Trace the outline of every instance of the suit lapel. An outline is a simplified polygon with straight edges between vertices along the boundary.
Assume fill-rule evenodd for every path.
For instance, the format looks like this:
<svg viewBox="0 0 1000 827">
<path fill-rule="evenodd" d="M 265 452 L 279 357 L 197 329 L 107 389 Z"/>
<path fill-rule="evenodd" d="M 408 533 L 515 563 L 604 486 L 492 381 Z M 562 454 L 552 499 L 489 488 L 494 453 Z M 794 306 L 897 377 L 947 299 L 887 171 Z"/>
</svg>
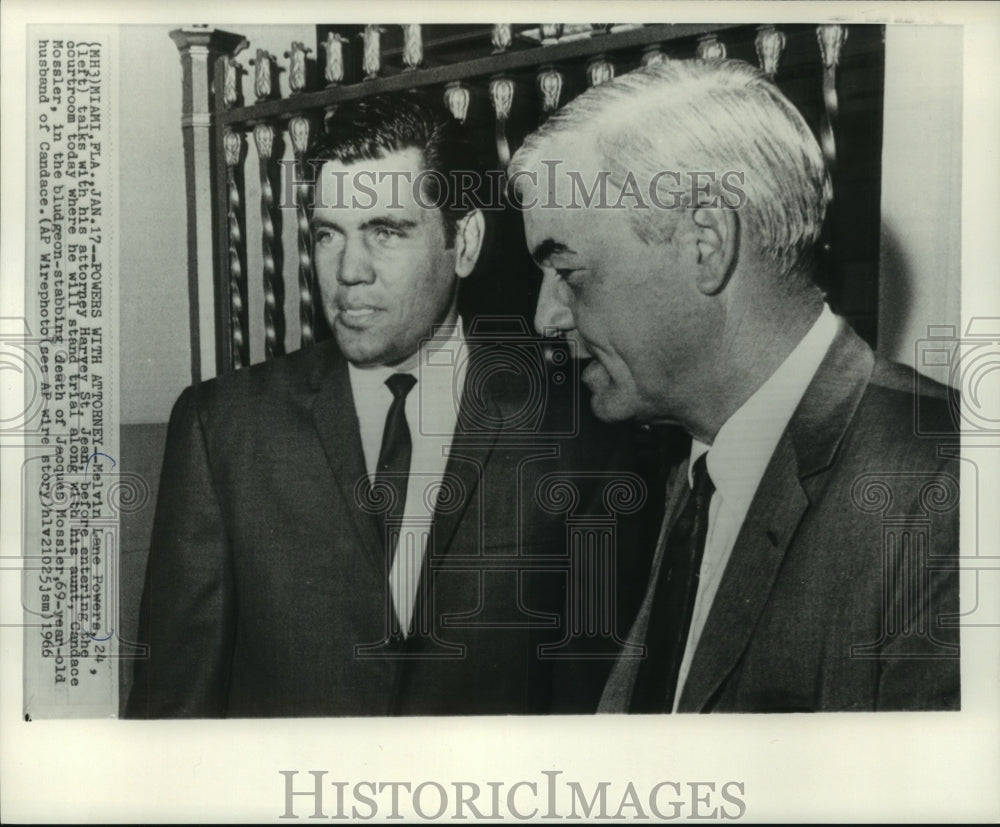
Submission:
<svg viewBox="0 0 1000 827">
<path fill-rule="evenodd" d="M 808 506 L 808 500 L 799 481 L 794 451 L 789 440 L 783 437 L 773 456 L 738 536 L 697 648 L 683 692 L 680 710 L 701 710 L 708 704 L 718 688 L 738 663 L 772 589 L 791 539 Z"/>
<path fill-rule="evenodd" d="M 841 319 L 839 332 L 808 388 L 772 456 L 738 536 L 694 656 L 679 708 L 683 711 L 702 711 L 709 708 L 716 693 L 738 664 L 768 600 L 795 532 L 822 484 L 823 472 L 830 467 L 871 376 L 875 356 Z"/>
<path fill-rule="evenodd" d="M 311 379 L 315 394 L 312 411 L 315 426 L 332 472 L 342 497 L 346 519 L 353 520 L 366 552 L 363 556 L 380 572 L 385 572 L 384 551 L 376 517 L 359 507 L 359 493 L 355 491 L 360 481 L 368 479 L 355 407 L 346 361 L 338 353 L 318 366 Z"/>
<path fill-rule="evenodd" d="M 434 517 L 435 555 L 446 553 L 471 501 L 482 496 L 479 490 L 479 483 L 484 474 L 495 444 L 503 425 L 503 411 L 488 381 L 473 389 L 476 396 L 475 407 L 482 410 L 476 413 L 470 403 L 470 384 L 477 381 L 475 362 L 479 355 L 478 348 L 470 344 L 470 366 L 467 372 L 459 414 L 445 471 L 445 492 L 439 497 Z M 457 502 L 447 495 L 449 479 L 456 482 Z M 476 511 L 481 520 L 482 508 Z"/>
<path fill-rule="evenodd" d="M 359 428 L 346 360 L 331 347 L 327 357 L 318 361 L 310 378 L 310 386 L 314 394 L 312 409 L 313 420 L 348 516 L 354 523 L 363 542 L 368 560 L 380 572 L 385 572 L 384 550 L 377 519 L 359 507 L 355 488 L 367 475 Z M 470 502 L 479 495 L 479 483 L 503 426 L 504 416 L 500 401 L 488 382 L 475 386 L 475 412 L 470 403 L 469 384 L 478 380 L 474 364 L 478 350 L 470 343 L 470 368 L 467 373 L 462 403 L 445 474 L 456 482 L 457 500 L 453 501 L 445 493 L 440 496 L 434 518 L 435 554 L 443 554 L 449 546 Z"/>
</svg>

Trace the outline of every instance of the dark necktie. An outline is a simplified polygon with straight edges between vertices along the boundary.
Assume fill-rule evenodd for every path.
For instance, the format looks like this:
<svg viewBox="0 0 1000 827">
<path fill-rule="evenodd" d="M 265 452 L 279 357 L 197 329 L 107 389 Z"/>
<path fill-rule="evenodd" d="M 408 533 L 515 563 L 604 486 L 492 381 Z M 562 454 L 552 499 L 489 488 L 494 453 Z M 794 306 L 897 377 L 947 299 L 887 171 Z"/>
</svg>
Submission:
<svg viewBox="0 0 1000 827">
<path fill-rule="evenodd" d="M 405 404 L 406 396 L 416 383 L 415 377 L 407 373 L 393 373 L 385 383 L 394 396 L 386 418 L 375 476 L 375 489 L 387 486 L 394 496 L 392 505 L 384 514 L 385 527 L 394 526 L 397 530 L 404 511 L 412 449 L 411 437 L 405 414 Z M 383 533 L 387 540 L 394 535 Z"/>
<path fill-rule="evenodd" d="M 666 541 L 653 601 L 646 638 L 646 657 L 640 666 L 629 711 L 640 713 L 657 713 L 672 710 L 679 672 L 685 649 L 698 587 L 700 570 L 707 533 L 709 509 L 714 487 L 706 467 L 706 455 L 702 454 L 692 468 L 693 488 L 683 509 L 671 528 Z"/>
</svg>

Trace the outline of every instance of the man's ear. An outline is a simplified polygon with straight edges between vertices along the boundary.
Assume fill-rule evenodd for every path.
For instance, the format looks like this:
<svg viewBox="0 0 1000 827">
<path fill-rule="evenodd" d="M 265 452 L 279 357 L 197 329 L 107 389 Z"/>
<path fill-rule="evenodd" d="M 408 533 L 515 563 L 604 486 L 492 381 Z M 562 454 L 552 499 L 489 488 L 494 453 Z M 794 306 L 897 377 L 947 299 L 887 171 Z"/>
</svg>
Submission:
<svg viewBox="0 0 1000 827">
<path fill-rule="evenodd" d="M 699 208 L 693 212 L 698 269 L 697 288 L 706 295 L 715 295 L 725 287 L 736 263 L 739 246 L 739 223 L 735 210 L 723 208 Z"/>
<path fill-rule="evenodd" d="M 482 248 L 485 234 L 485 219 L 481 210 L 475 208 L 457 222 L 455 241 L 455 271 L 459 278 L 464 278 L 470 275 L 474 269 Z"/>
</svg>

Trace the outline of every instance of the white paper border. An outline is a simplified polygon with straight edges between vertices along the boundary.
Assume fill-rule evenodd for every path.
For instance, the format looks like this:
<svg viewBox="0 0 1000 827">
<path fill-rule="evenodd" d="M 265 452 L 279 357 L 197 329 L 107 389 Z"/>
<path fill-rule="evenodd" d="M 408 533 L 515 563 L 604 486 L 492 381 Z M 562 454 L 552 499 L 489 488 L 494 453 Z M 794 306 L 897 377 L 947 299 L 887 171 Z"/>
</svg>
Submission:
<svg viewBox="0 0 1000 827">
<path fill-rule="evenodd" d="M 556 769 L 587 787 L 606 779 L 619 791 L 629 781 L 647 790 L 658 781 L 744 781 L 748 821 L 996 821 L 1000 816 L 1000 718 L 996 677 L 1000 674 L 1000 629 L 990 628 L 963 634 L 963 713 L 789 716 L 708 716 L 665 718 L 427 719 L 225 722 L 21 721 L 20 629 L 0 626 L 0 662 L 3 672 L 0 712 L 1 820 L 70 822 L 275 821 L 284 808 L 281 769 L 328 769 L 328 780 L 542 781 L 541 770 Z M 1000 7 L 994 3 L 615 3 L 615 20 L 643 22 L 888 22 L 964 23 L 963 315 L 1000 315 L 997 269 L 1000 261 L 1000 105 L 995 85 L 1000 72 Z M 244 23 L 430 21 L 604 20 L 610 12 L 607 3 L 377 3 L 298 3 L 293 10 L 271 3 L 194 4 L 90 3 L 77 5 L 21 0 L 2 5 L 3 187 L 0 302 L 5 316 L 23 315 L 24 223 L 24 123 L 26 24 L 35 22 L 204 23 L 206 11 L 228 28 Z M 20 554 L 18 501 L 5 497 L 2 504 L 2 556 Z M 19 577 L 1 572 L 2 623 L 19 623 Z M 995 505 L 984 512 L 980 548 L 999 549 Z M 0 453 L 4 480 L 17 479 L 20 452 L 5 446 Z M 0 374 L 4 394 L 20 394 L 16 376 Z M 996 503 L 996 490 L 981 502 Z"/>
</svg>

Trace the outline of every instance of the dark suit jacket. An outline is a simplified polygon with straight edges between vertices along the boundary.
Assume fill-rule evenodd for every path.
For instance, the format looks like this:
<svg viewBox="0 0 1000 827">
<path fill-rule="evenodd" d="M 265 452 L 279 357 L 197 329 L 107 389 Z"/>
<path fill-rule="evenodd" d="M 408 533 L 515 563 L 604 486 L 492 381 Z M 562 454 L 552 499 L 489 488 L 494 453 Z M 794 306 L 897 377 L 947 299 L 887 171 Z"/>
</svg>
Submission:
<svg viewBox="0 0 1000 827">
<path fill-rule="evenodd" d="M 684 685 L 679 710 L 693 712 L 951 709 L 959 707 L 958 558 L 958 438 L 916 434 L 918 408 L 923 426 L 937 433 L 954 433 L 947 389 L 922 381 L 932 394 L 915 396 L 915 372 L 879 358 L 841 321 L 841 329 L 773 454 L 735 544 Z M 618 662 L 600 707 L 606 711 L 625 711 L 637 661 Z M 670 512 L 679 509 L 686 480 L 686 463 L 677 469 Z M 648 616 L 641 610 L 632 637 L 642 640 Z"/>
<path fill-rule="evenodd" d="M 125 713 L 131 717 L 294 716 L 544 712 L 549 700 L 537 646 L 559 636 L 561 620 L 548 610 L 561 607 L 567 537 L 564 516 L 540 508 L 536 488 L 547 473 L 604 466 L 604 445 L 588 436 L 545 436 L 545 423 L 525 436 L 525 422 L 539 388 L 511 381 L 511 372 L 470 369 L 446 475 L 457 491 L 446 507 L 439 501 L 423 571 L 431 580 L 432 605 L 417 606 L 432 618 L 433 638 L 381 648 L 388 622 L 387 562 L 378 519 L 357 506 L 355 485 L 367 475 L 345 360 L 330 342 L 187 389 L 179 399 L 171 416 L 140 621 L 140 639 L 149 644 L 149 658 L 137 663 L 135 687 Z M 558 386 L 546 387 L 548 417 L 563 423 L 579 400 L 552 397 Z M 554 556 L 557 566 L 539 565 Z"/>
</svg>

